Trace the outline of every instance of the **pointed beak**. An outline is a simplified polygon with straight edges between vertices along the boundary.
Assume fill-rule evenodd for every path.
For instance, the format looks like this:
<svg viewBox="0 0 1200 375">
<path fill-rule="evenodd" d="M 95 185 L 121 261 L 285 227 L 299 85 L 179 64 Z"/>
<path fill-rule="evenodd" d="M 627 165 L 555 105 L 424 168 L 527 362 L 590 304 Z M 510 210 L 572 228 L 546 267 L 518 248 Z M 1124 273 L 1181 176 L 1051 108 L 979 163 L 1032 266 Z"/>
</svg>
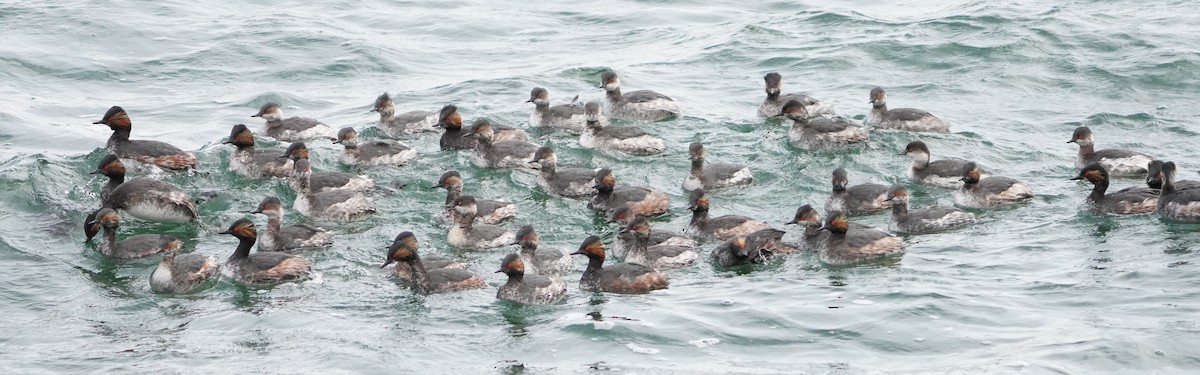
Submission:
<svg viewBox="0 0 1200 375">
<path fill-rule="evenodd" d="M 462 136 L 462 138 L 466 138 L 471 137 L 475 134 L 473 132 L 471 133 L 467 133 Z"/>
<path fill-rule="evenodd" d="M 622 228 L 617 232 L 623 234 L 630 232 L 628 231 L 631 231 L 627 228 Z"/>
<path fill-rule="evenodd" d="M 232 144 L 234 140 L 228 139 L 225 140 L 220 143 L 225 144 Z"/>
<path fill-rule="evenodd" d="M 103 170 L 102 169 L 98 169 L 89 173 L 90 174 L 102 174 L 103 172 Z"/>
<path fill-rule="evenodd" d="M 526 103 L 532 103 L 533 101 L 533 99 L 529 99 L 531 100 L 527 100 Z"/>
<path fill-rule="evenodd" d="M 231 230 L 227 230 L 225 231 L 217 233 L 219 234 L 231 234 L 235 233 Z"/>
<path fill-rule="evenodd" d="M 502 273 L 505 271 L 502 269 L 500 269 L 493 272 L 494 273 Z"/>
<path fill-rule="evenodd" d="M 379 109 L 377 108 L 373 109 L 372 109 L 368 111 L 368 113 L 377 112 L 379 112 Z"/>
<path fill-rule="evenodd" d="M 433 189 L 446 187 L 444 185 L 439 183 L 440 184 L 438 184 L 428 187 L 428 189 Z"/>
<path fill-rule="evenodd" d="M 581 255 L 586 253 L 581 250 L 578 250 L 574 252 L 568 255 Z"/>
<path fill-rule="evenodd" d="M 799 220 L 797 219 L 793 219 L 793 220 L 786 222 L 785 225 L 794 225 L 799 223 Z"/>
<path fill-rule="evenodd" d="M 97 218 L 86 223 L 86 225 L 95 225 L 99 223 L 101 219 Z"/>
<path fill-rule="evenodd" d="M 250 212 L 250 213 L 254 214 L 258 214 L 263 213 L 263 210 L 260 208 L 255 210 Z"/>
<path fill-rule="evenodd" d="M 894 197 L 895 196 L 889 196 L 884 200 L 887 201 L 892 201 Z"/>
<path fill-rule="evenodd" d="M 249 116 L 253 118 L 257 117 L 261 117 L 261 115 L 260 114 L 257 114 Z"/>
<path fill-rule="evenodd" d="M 391 260 L 393 259 L 387 259 L 384 264 L 380 267 L 381 269 L 384 268 L 395 261 Z"/>
<path fill-rule="evenodd" d="M 691 211 L 696 211 L 698 207 L 695 205 L 690 205 L 686 208 Z"/>
<path fill-rule="evenodd" d="M 93 122 L 92 124 L 102 124 L 107 125 L 105 121 L 104 120 L 100 120 L 100 121 Z"/>
<path fill-rule="evenodd" d="M 1077 141 L 1074 139 L 1070 140 L 1066 143 L 1074 143 Z"/>
<path fill-rule="evenodd" d="M 1084 178 L 1083 176 L 1077 176 L 1070 179 L 1071 180 L 1080 180 Z"/>
</svg>

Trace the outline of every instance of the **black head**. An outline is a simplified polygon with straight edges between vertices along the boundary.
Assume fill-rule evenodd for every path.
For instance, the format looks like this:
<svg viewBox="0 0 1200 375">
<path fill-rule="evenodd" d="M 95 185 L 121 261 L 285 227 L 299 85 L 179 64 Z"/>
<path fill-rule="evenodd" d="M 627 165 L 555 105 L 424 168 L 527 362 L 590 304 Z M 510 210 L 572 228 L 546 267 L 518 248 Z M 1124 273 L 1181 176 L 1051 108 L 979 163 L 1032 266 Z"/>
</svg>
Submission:
<svg viewBox="0 0 1200 375">
<path fill-rule="evenodd" d="M 771 72 L 764 76 L 765 90 L 770 95 L 778 95 L 781 91 L 781 75 L 775 72 Z"/>
<path fill-rule="evenodd" d="M 832 182 L 833 190 L 844 190 L 848 185 L 848 176 L 847 171 L 843 168 L 836 168 L 832 173 Z"/>
<path fill-rule="evenodd" d="M 622 226 L 626 225 L 636 216 L 627 205 L 618 208 L 613 211 L 610 215 L 607 221 L 609 223 L 617 223 Z"/>
<path fill-rule="evenodd" d="M 799 100 L 791 99 L 782 106 L 780 115 L 786 116 L 787 118 L 795 120 L 803 119 L 807 119 L 808 115 L 807 108 Z"/>
<path fill-rule="evenodd" d="M 232 127 L 230 134 L 227 140 L 222 143 L 232 144 L 238 147 L 251 147 L 255 145 L 255 141 L 252 133 L 246 125 L 242 124 L 237 124 Z"/>
<path fill-rule="evenodd" d="M 475 207 L 477 203 L 476 199 L 470 195 L 462 195 L 456 199 L 453 203 L 455 207 L 464 208 L 470 209 Z"/>
<path fill-rule="evenodd" d="M 504 273 L 510 277 L 520 276 L 524 275 L 524 266 L 522 258 L 517 254 L 513 253 L 508 255 L 502 260 L 500 268 L 496 273 Z"/>
<path fill-rule="evenodd" d="M 703 160 L 705 156 L 705 150 L 703 145 L 699 142 L 694 142 L 689 145 L 689 158 L 694 161 L 697 160 Z"/>
<path fill-rule="evenodd" d="M 962 166 L 962 172 L 963 176 L 960 180 L 966 183 L 978 183 L 980 179 L 981 173 L 980 169 L 975 162 L 968 162 Z"/>
<path fill-rule="evenodd" d="M 619 232 L 624 233 L 632 232 L 644 237 L 649 235 L 650 231 L 650 227 L 649 223 L 645 217 L 639 216 L 630 221 L 628 225 Z"/>
<path fill-rule="evenodd" d="M 689 196 L 689 204 L 688 209 L 692 211 L 707 211 L 709 208 L 709 195 L 702 189 L 696 189 L 691 192 Z"/>
<path fill-rule="evenodd" d="M 125 167 L 118 157 L 112 154 L 108 154 L 101 159 L 95 171 L 91 172 L 91 174 L 101 174 L 111 178 L 122 177 L 125 175 L 126 171 Z"/>
<path fill-rule="evenodd" d="M 513 245 L 537 244 L 539 240 L 539 236 L 538 234 L 532 225 L 525 225 L 518 230 L 516 234 L 516 240 Z"/>
<path fill-rule="evenodd" d="M 530 98 L 527 102 L 534 103 L 540 105 L 544 105 L 549 104 L 549 96 L 548 91 L 544 88 L 540 87 L 536 87 L 532 89 L 530 94 Z"/>
<path fill-rule="evenodd" d="M 1172 161 L 1168 161 L 1163 163 L 1162 170 L 1163 181 L 1174 181 L 1174 177 L 1176 172 L 1176 164 Z"/>
<path fill-rule="evenodd" d="M 1085 179 L 1093 183 L 1109 180 L 1109 173 L 1102 165 L 1097 162 L 1092 162 L 1085 166 L 1076 177 L 1071 178 L 1071 180 L 1078 180 Z"/>
<path fill-rule="evenodd" d="M 586 114 L 588 120 L 597 120 L 600 113 L 601 108 L 599 103 L 593 101 L 585 104 L 584 106 L 585 112 L 585 116 Z"/>
<path fill-rule="evenodd" d="M 602 242 L 600 237 L 592 235 L 586 238 L 582 243 L 577 251 L 570 255 L 584 254 L 589 258 L 597 258 L 603 260 L 606 256 L 604 244 Z"/>
<path fill-rule="evenodd" d="M 836 233 L 846 233 L 849 227 L 849 223 L 845 214 L 840 211 L 831 211 L 822 228 L 821 229 L 830 231 Z"/>
<path fill-rule="evenodd" d="M 292 176 L 307 176 L 311 174 L 312 170 L 310 163 L 308 159 L 299 159 L 294 161 Z"/>
<path fill-rule="evenodd" d="M 739 258 L 746 258 L 750 256 L 750 252 L 746 246 L 746 237 L 740 235 L 730 240 L 729 239 L 728 243 L 731 250 L 734 255 Z"/>
<path fill-rule="evenodd" d="M 439 115 L 439 121 L 437 125 L 450 130 L 456 130 L 461 129 L 462 123 L 461 117 L 457 111 L 457 107 L 452 104 L 448 104 L 441 109 Z"/>
<path fill-rule="evenodd" d="M 600 168 L 595 175 L 595 183 L 594 187 L 598 190 L 603 191 L 611 191 L 615 186 L 616 181 L 610 169 L 606 168 Z"/>
<path fill-rule="evenodd" d="M 461 175 L 456 171 L 452 170 L 443 173 L 439 178 L 438 183 L 430 188 L 446 188 L 448 189 L 452 187 L 461 186 L 462 184 L 462 180 Z"/>
<path fill-rule="evenodd" d="M 115 210 L 108 208 L 103 208 L 95 213 L 91 220 L 86 223 L 89 226 L 102 226 L 105 228 L 114 229 L 118 227 L 120 223 L 120 219 L 118 214 Z"/>
<path fill-rule="evenodd" d="M 100 121 L 93 122 L 93 124 L 101 124 L 108 125 L 113 130 L 129 130 L 131 127 L 131 120 L 125 111 L 120 106 L 112 106 L 105 114 Z"/>
<path fill-rule="evenodd" d="M 285 154 L 281 157 L 286 157 L 293 160 L 308 159 L 309 153 L 305 143 L 303 142 L 294 142 L 285 150 Z"/>
<path fill-rule="evenodd" d="M 545 160 L 556 160 L 556 155 L 554 151 L 551 147 L 547 146 L 541 146 L 535 153 L 533 159 L 529 162 L 536 163 Z"/>
<path fill-rule="evenodd" d="M 415 236 L 412 232 L 406 231 L 396 236 L 392 244 L 388 247 L 387 258 L 381 268 L 385 267 L 394 262 L 409 262 L 418 258 L 417 250 L 418 244 Z"/>
<path fill-rule="evenodd" d="M 607 71 L 601 74 L 599 88 L 603 88 L 609 91 L 614 90 L 619 87 L 619 78 L 615 72 L 611 71 Z"/>
<path fill-rule="evenodd" d="M 252 240 L 257 238 L 257 234 L 254 223 L 248 219 L 242 218 L 234 222 L 227 231 L 220 232 L 220 234 L 229 234 L 241 240 Z"/>
<path fill-rule="evenodd" d="M 786 223 L 787 224 L 798 224 L 802 223 L 811 224 L 821 224 L 820 218 L 818 212 L 810 205 L 806 204 L 799 207 L 794 215 L 793 220 Z"/>
<path fill-rule="evenodd" d="M 892 201 L 897 204 L 907 204 L 909 195 L 907 188 L 900 184 L 895 184 L 888 189 L 886 201 Z"/>
<path fill-rule="evenodd" d="M 886 104 L 886 94 L 885 90 L 881 87 L 874 87 L 870 92 L 869 103 L 874 106 L 878 106 Z"/>
</svg>

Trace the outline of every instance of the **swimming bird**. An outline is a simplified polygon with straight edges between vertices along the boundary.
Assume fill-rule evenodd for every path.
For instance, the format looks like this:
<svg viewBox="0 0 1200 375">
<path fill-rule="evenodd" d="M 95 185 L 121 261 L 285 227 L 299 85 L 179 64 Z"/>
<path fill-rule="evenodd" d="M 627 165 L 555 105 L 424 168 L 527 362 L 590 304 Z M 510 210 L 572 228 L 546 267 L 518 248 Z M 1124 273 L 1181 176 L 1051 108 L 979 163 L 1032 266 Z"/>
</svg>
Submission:
<svg viewBox="0 0 1200 375">
<path fill-rule="evenodd" d="M 234 145 L 237 149 L 230 155 L 229 166 L 235 173 L 247 178 L 280 177 L 288 177 L 291 173 L 293 161 L 286 156 L 281 155 L 282 151 L 277 149 L 258 149 L 253 135 L 245 124 L 237 124 L 232 129 L 229 138 L 221 143 Z"/>
<path fill-rule="evenodd" d="M 265 119 L 264 133 L 278 140 L 289 142 L 318 138 L 332 138 L 334 134 L 333 129 L 327 125 L 315 119 L 304 117 L 298 117 L 284 118 L 280 105 L 271 101 L 262 105 L 257 114 L 250 116 Z"/>
<path fill-rule="evenodd" d="M 727 188 L 751 185 L 754 179 L 751 169 L 747 166 L 735 164 L 710 164 L 706 166 L 704 162 L 706 155 L 705 147 L 699 142 L 694 142 L 689 145 L 689 158 L 691 162 L 691 168 L 688 176 L 683 183 L 684 190 L 704 189 L 709 191 Z"/>
<path fill-rule="evenodd" d="M 949 126 L 940 119 L 926 111 L 917 109 L 905 108 L 888 109 L 886 102 L 886 93 L 882 87 L 875 87 L 870 92 L 870 98 L 869 102 L 872 106 L 872 110 L 868 115 L 865 123 L 883 128 L 920 132 L 949 133 Z"/>
<path fill-rule="evenodd" d="M 620 80 L 616 73 L 611 71 L 602 72 L 599 88 L 606 90 L 605 115 L 612 118 L 628 120 L 658 121 L 679 116 L 680 112 L 679 105 L 669 97 L 650 90 L 638 90 L 622 94 L 620 87 Z"/>
<path fill-rule="evenodd" d="M 1075 143 L 1080 147 L 1075 164 L 1076 168 L 1082 169 L 1092 162 L 1098 162 L 1114 177 L 1139 177 L 1146 174 L 1148 164 L 1155 159 L 1150 156 L 1136 151 L 1120 149 L 1111 149 L 1095 150 L 1093 132 L 1086 126 L 1081 126 L 1075 129 L 1068 143 Z"/>
<path fill-rule="evenodd" d="M 385 92 L 376 98 L 372 112 L 377 112 L 380 117 L 378 127 L 387 135 L 394 138 L 411 134 L 432 131 L 439 118 L 437 112 L 417 110 L 396 114 L 395 103 L 389 94 Z"/>
<path fill-rule="evenodd" d="M 107 125 L 113 132 L 106 144 L 107 152 L 124 159 L 129 159 L 171 170 L 185 170 L 191 168 L 195 168 L 198 162 L 195 156 L 167 143 L 150 140 L 130 140 L 131 128 L 131 121 L 127 113 L 120 106 L 113 106 L 105 114 L 102 119 L 92 123 Z"/>
<path fill-rule="evenodd" d="M 775 117 L 780 115 L 783 105 L 790 100 L 797 100 L 805 107 L 807 114 L 811 117 L 818 117 L 824 115 L 832 116 L 836 114 L 831 106 L 810 96 L 799 94 L 781 94 L 781 74 L 772 71 L 764 76 L 765 89 L 767 96 L 758 109 L 758 115 L 761 117 Z"/>
</svg>

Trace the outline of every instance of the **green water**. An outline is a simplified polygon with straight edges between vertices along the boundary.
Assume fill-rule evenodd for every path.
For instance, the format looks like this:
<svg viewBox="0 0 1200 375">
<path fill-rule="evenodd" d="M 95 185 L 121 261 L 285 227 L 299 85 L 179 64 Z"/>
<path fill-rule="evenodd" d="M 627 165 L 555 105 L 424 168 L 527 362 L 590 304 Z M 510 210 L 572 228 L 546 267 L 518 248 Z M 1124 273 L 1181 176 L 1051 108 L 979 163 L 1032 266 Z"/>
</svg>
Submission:
<svg viewBox="0 0 1200 375">
<path fill-rule="evenodd" d="M 647 373 L 1194 373 L 1199 366 L 1200 273 L 1194 263 L 1198 226 L 1162 222 L 1157 216 L 1102 217 L 1079 208 L 1089 187 L 1071 180 L 1076 146 L 1064 143 L 1078 124 L 1091 126 L 1101 147 L 1133 148 L 1180 164 L 1182 178 L 1196 179 L 1196 93 L 1200 88 L 1200 23 L 1190 2 L 904 2 L 570 2 L 396 2 L 370 0 L 250 5 L 232 1 L 0 3 L 0 266 L 0 367 L 5 373 L 104 372 L 572 373 L 605 371 Z M 467 262 L 495 288 L 504 280 L 492 272 L 509 251 L 476 252 L 451 249 L 434 218 L 445 195 L 428 187 L 444 169 L 461 171 L 469 194 L 516 201 L 521 213 L 508 227 L 535 224 L 547 245 L 571 250 L 587 235 L 613 235 L 581 202 L 548 196 L 536 187 L 532 173 L 477 169 L 466 153 L 440 152 L 436 133 L 403 140 L 419 150 L 419 161 L 402 168 L 353 169 L 339 166 L 335 145 L 310 142 L 315 169 L 365 172 L 382 185 L 409 183 L 405 189 L 373 191 L 380 213 L 355 223 L 317 223 L 338 233 L 336 245 L 311 253 L 318 279 L 256 291 L 226 281 L 192 296 L 151 294 L 147 280 L 157 258 L 115 263 L 84 244 L 80 221 L 99 204 L 100 178 L 88 174 L 102 156 L 108 128 L 93 124 L 110 105 L 123 105 L 134 121 L 134 138 L 163 140 L 198 154 L 199 172 L 162 176 L 192 193 L 221 192 L 201 205 L 200 225 L 168 225 L 127 220 L 121 234 L 167 232 L 185 238 L 187 249 L 225 259 L 235 248 L 235 239 L 218 233 L 269 194 L 290 202 L 294 195 L 282 182 L 244 180 L 226 169 L 230 146 L 218 144 L 235 123 L 261 127 L 251 116 L 264 101 L 279 101 L 287 115 L 306 115 L 377 137 L 371 103 L 383 91 L 391 92 L 400 111 L 458 104 L 464 117 L 526 128 L 530 88 L 548 87 L 554 101 L 601 99 L 597 75 L 608 68 L 620 72 L 625 90 L 652 88 L 681 102 L 683 117 L 644 128 L 668 142 L 662 157 L 621 157 L 582 150 L 573 136 L 530 130 L 537 143 L 556 147 L 561 163 L 611 167 L 621 184 L 649 184 L 672 195 L 673 214 L 654 226 L 682 230 L 689 221 L 680 184 L 687 173 L 687 143 L 705 141 L 710 162 L 750 163 L 757 179 L 751 188 L 712 194 L 713 214 L 742 213 L 782 226 L 800 203 L 824 204 L 831 169 L 846 166 L 852 182 L 901 183 L 908 160 L 895 154 L 918 134 L 875 132 L 869 147 L 843 152 L 806 152 L 786 145 L 786 127 L 756 117 L 765 72 L 780 71 L 786 92 L 805 92 L 830 103 L 842 114 L 862 119 L 870 87 L 887 87 L 891 106 L 924 108 L 952 124 L 953 135 L 920 135 L 937 157 L 967 157 L 1032 185 L 1037 198 L 1017 208 L 985 212 L 976 226 L 948 233 L 906 238 L 908 253 L 896 263 L 831 269 L 806 253 L 746 273 L 718 272 L 705 263 L 670 272 L 671 289 L 638 296 L 586 294 L 574 287 L 584 262 L 579 258 L 567 300 L 554 306 L 528 307 L 496 302 L 493 289 L 418 297 L 379 267 L 390 239 L 405 229 L 416 233 L 426 254 L 448 254 Z M 914 205 L 951 204 L 949 192 L 911 185 Z M 860 219 L 883 227 L 885 214 Z M 285 147 L 260 138 L 263 147 Z"/>
</svg>

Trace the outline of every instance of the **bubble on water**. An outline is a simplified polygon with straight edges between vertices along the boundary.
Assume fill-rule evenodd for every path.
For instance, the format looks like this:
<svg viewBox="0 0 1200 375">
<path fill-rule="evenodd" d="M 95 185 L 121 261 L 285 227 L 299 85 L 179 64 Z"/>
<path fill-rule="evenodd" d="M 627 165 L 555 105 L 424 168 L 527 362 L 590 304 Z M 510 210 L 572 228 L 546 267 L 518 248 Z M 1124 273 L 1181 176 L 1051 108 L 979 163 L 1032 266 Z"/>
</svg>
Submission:
<svg viewBox="0 0 1200 375">
<path fill-rule="evenodd" d="M 837 292 L 833 292 L 822 295 L 822 297 L 828 297 L 830 298 L 835 297 L 839 297 L 843 295 L 845 293 L 840 291 L 839 291 Z"/>
<path fill-rule="evenodd" d="M 1160 356 L 1165 356 L 1165 352 L 1161 350 L 1155 350 L 1154 353 L 1155 355 Z"/>
<path fill-rule="evenodd" d="M 869 305 L 874 304 L 874 302 L 869 300 L 863 299 L 859 299 L 853 300 L 852 303 L 860 305 Z"/>
<path fill-rule="evenodd" d="M 709 346 L 714 345 L 720 342 L 720 340 L 716 338 L 702 338 L 700 339 L 688 341 L 688 343 L 699 348 L 701 348 Z"/>
<path fill-rule="evenodd" d="M 926 339 L 922 337 L 918 337 L 913 339 L 915 340 L 913 341 L 920 342 L 924 342 Z"/>
<path fill-rule="evenodd" d="M 935 315 L 929 315 L 928 317 L 931 319 L 940 319 L 940 317 Z"/>
<path fill-rule="evenodd" d="M 734 304 L 735 302 L 731 299 L 726 299 L 721 301 L 721 304 L 725 306 L 730 306 Z"/>
<path fill-rule="evenodd" d="M 954 329 L 954 327 L 946 327 L 945 326 L 944 331 L 953 331 Z"/>
<path fill-rule="evenodd" d="M 636 353 L 643 354 L 656 354 L 660 352 L 660 350 L 655 348 L 642 347 L 634 343 L 629 343 L 625 346 Z"/>
<path fill-rule="evenodd" d="M 981 342 L 982 345 L 991 345 L 992 343 L 993 342 L 989 341 L 986 340 Z"/>
<path fill-rule="evenodd" d="M 593 324 L 593 328 L 599 330 L 610 330 L 615 327 L 615 322 L 609 321 L 594 321 Z"/>
</svg>

